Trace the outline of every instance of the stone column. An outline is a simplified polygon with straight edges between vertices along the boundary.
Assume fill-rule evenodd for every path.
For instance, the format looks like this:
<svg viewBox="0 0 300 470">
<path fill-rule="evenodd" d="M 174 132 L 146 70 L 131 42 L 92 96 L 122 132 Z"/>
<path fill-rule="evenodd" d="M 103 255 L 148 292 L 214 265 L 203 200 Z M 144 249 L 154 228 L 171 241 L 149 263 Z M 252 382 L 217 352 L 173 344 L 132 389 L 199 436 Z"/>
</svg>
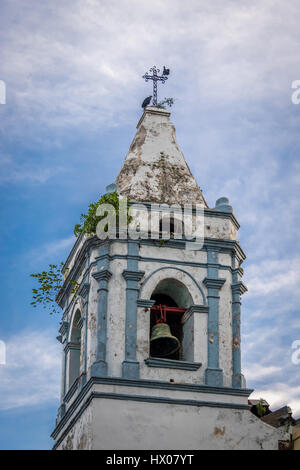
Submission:
<svg viewBox="0 0 300 470">
<path fill-rule="evenodd" d="M 77 325 L 81 330 L 81 348 L 83 357 L 83 361 L 81 366 L 79 382 L 79 388 L 82 388 L 86 382 L 87 368 L 87 336 L 88 314 L 88 299 L 90 286 L 88 282 L 83 282 L 78 290 L 78 295 L 82 298 L 83 306 L 83 314 L 80 319 Z M 83 333 L 82 331 L 83 325 L 84 326 Z"/>
<path fill-rule="evenodd" d="M 219 292 L 226 280 L 218 278 L 218 251 L 214 250 L 208 250 L 207 255 L 207 272 L 208 276 L 204 279 L 203 283 L 207 288 L 207 296 L 209 309 L 208 320 L 208 365 L 205 374 L 205 381 L 207 385 L 214 386 L 223 386 L 223 371 L 219 367 L 219 298 L 220 300 Z"/>
<path fill-rule="evenodd" d="M 240 344 L 241 340 L 240 335 L 240 328 L 241 306 L 240 295 L 247 291 L 246 286 L 240 281 L 238 282 L 234 282 L 231 287 L 232 289 L 232 364 L 233 368 L 232 383 L 232 388 L 239 388 L 243 387 L 242 382 L 243 377 L 241 373 L 241 353 Z M 237 281 L 237 273 L 238 269 L 233 270 L 233 281 Z"/>
<path fill-rule="evenodd" d="M 91 274 L 97 281 L 99 285 L 98 292 L 97 325 L 97 339 L 96 360 L 91 367 L 91 376 L 97 377 L 103 377 L 107 376 L 108 369 L 106 359 L 107 326 L 108 289 L 108 282 L 112 275 L 108 268 L 109 266 L 109 243 L 105 242 L 100 246 L 99 253 L 100 260 L 98 266 L 98 272 Z"/>
<path fill-rule="evenodd" d="M 64 399 L 66 392 L 66 355 L 64 350 L 67 342 L 67 334 L 69 326 L 69 323 L 65 321 L 62 321 L 59 331 L 60 335 L 56 338 L 62 345 L 62 356 L 61 379 L 61 385 L 60 402 L 60 406 L 58 412 L 58 419 L 60 419 L 64 416 L 65 412 L 65 406 Z"/>
<path fill-rule="evenodd" d="M 138 271 L 138 258 L 139 246 L 137 242 L 132 240 L 128 240 L 128 254 L 127 269 L 123 271 L 122 275 L 126 281 L 126 308 L 125 331 L 125 358 L 122 364 L 122 377 L 130 379 L 135 379 L 139 378 L 139 363 L 136 359 L 137 324 L 137 302 L 139 289 L 138 282 L 144 275 L 144 271 Z"/>
</svg>

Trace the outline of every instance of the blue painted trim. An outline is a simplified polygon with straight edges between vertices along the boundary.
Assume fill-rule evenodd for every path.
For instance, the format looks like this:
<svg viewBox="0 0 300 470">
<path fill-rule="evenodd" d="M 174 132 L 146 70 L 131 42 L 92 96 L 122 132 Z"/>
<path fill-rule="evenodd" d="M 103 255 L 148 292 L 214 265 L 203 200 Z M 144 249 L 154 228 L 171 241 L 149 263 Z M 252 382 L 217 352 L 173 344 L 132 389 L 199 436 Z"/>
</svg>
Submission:
<svg viewBox="0 0 300 470">
<path fill-rule="evenodd" d="M 63 337 L 66 333 L 67 333 L 69 325 L 69 322 L 65 321 L 63 321 L 58 331 L 62 334 Z"/>
<path fill-rule="evenodd" d="M 148 275 L 141 285 L 141 291 L 143 288 L 152 276 L 158 272 L 162 270 L 168 269 L 172 270 L 176 270 L 185 273 L 193 281 L 199 290 L 202 296 L 203 304 L 206 305 L 206 298 L 202 289 L 200 285 L 192 275 L 186 271 L 180 268 L 175 267 L 171 266 L 163 266 L 165 267 L 158 268 Z"/>
<path fill-rule="evenodd" d="M 92 275 L 96 281 L 97 280 L 98 282 L 102 281 L 104 281 L 108 282 L 112 275 L 112 274 L 108 269 L 93 273 Z M 106 286 L 104 285 L 106 284 L 101 284 L 102 287 Z"/>
<path fill-rule="evenodd" d="M 241 282 L 236 282 L 231 285 L 232 293 L 232 387 L 242 388 L 243 377 L 241 373 L 241 350 L 240 346 L 241 340 L 240 332 L 241 314 L 241 301 L 240 297 L 243 293 L 247 291 L 246 286 Z M 237 271 L 233 277 L 234 281 L 237 279 L 238 275 Z"/>
<path fill-rule="evenodd" d="M 138 307 L 150 308 L 155 304 L 155 300 L 145 299 L 138 299 L 137 302 Z"/>
<path fill-rule="evenodd" d="M 137 302 L 139 291 L 138 283 L 145 273 L 138 270 L 138 265 L 139 245 L 137 241 L 133 240 L 128 240 L 128 252 L 127 269 L 124 270 L 122 274 L 126 282 L 126 306 L 125 329 L 125 357 L 122 366 L 122 377 L 131 379 L 135 379 L 139 378 L 139 364 L 136 359 L 137 337 Z"/>
<path fill-rule="evenodd" d="M 68 403 L 77 390 L 79 381 L 79 378 L 77 378 L 73 383 L 69 389 L 69 390 L 65 396 L 64 398 L 64 402 L 67 403 Z"/>
<path fill-rule="evenodd" d="M 159 358 L 149 357 L 149 358 L 144 360 L 144 361 L 148 366 L 153 367 L 165 368 L 174 369 L 178 369 L 194 371 L 198 370 L 201 367 L 202 363 L 191 362 L 185 361 L 168 359 L 164 358 Z"/>
<path fill-rule="evenodd" d="M 145 386 L 142 380 L 132 381 L 121 379 L 113 379 L 109 378 L 105 379 L 94 379 L 92 377 L 85 387 L 71 405 L 50 436 L 55 439 L 63 429 L 65 429 L 58 440 L 57 440 L 53 448 L 57 448 L 64 438 L 69 432 L 72 427 L 92 401 L 93 398 L 104 398 L 119 399 L 139 401 L 148 401 L 148 397 L 153 402 L 167 403 L 192 406 L 203 406 L 234 409 L 243 409 L 250 410 L 251 406 L 240 404 L 232 404 L 228 403 L 191 400 L 183 400 L 171 399 L 167 397 L 153 397 L 125 394 L 113 394 L 92 392 L 83 403 L 80 409 L 72 419 L 66 428 L 66 425 L 89 391 L 94 383 L 110 383 L 118 385 L 131 386 Z M 170 385 L 170 383 L 165 383 L 167 389 L 174 390 L 182 389 L 178 387 L 188 384 L 178 384 Z M 206 386 L 207 390 L 197 390 L 200 391 L 205 391 L 209 393 L 221 393 L 218 389 L 215 391 Z M 231 390 L 233 395 L 239 395 L 238 390 L 228 389 L 224 388 L 225 394 L 231 394 L 226 392 Z M 241 390 L 241 396 L 249 396 L 252 390 Z"/>
<path fill-rule="evenodd" d="M 233 294 L 236 294 L 240 296 L 240 295 L 244 294 L 248 290 L 244 283 L 240 281 L 231 285 Z"/>
<path fill-rule="evenodd" d="M 209 313 L 209 309 L 208 305 L 198 305 L 194 304 L 190 306 L 189 306 L 185 313 L 185 315 L 191 313 L 189 314 L 198 313 Z"/>
<path fill-rule="evenodd" d="M 225 402 L 201 401 L 189 399 L 178 399 L 166 397 L 147 396 L 139 395 L 122 394 L 110 393 L 92 392 L 91 399 L 96 398 L 103 398 L 120 400 L 145 402 L 152 403 L 159 403 L 188 406 L 204 407 L 211 407 L 235 409 L 243 409 L 250 410 L 252 406 L 244 404 L 233 404 Z"/>
<path fill-rule="evenodd" d="M 53 451 L 57 448 L 69 433 L 76 422 L 91 403 L 93 399 L 112 399 L 126 401 L 166 404 L 186 406 L 203 407 L 239 410 L 246 410 L 250 412 L 251 406 L 237 403 L 233 404 L 227 403 L 220 403 L 211 401 L 202 401 L 178 399 L 174 399 L 162 397 L 142 396 L 137 395 L 117 394 L 96 392 L 92 392 L 86 401 L 56 442 L 53 447 Z M 54 438 L 53 432 L 52 437 Z"/>
<path fill-rule="evenodd" d="M 205 381 L 208 386 L 222 387 L 223 383 L 223 373 L 222 369 L 218 368 L 207 367 L 205 371 Z"/>
<path fill-rule="evenodd" d="M 227 280 L 218 278 L 218 256 L 219 250 L 214 249 L 207 249 L 207 261 L 208 265 L 207 270 L 207 277 L 203 280 L 203 284 L 207 287 L 207 296 L 209 308 L 207 341 L 208 355 L 208 361 L 207 368 L 205 372 L 205 381 L 207 385 L 214 386 L 223 386 L 223 372 L 219 367 L 219 291 Z"/>
<path fill-rule="evenodd" d="M 125 280 L 128 281 L 139 281 L 144 276 L 145 272 L 136 270 L 135 271 L 131 270 L 124 270 L 122 274 Z"/>
<path fill-rule="evenodd" d="M 99 285 L 98 291 L 99 295 L 97 306 L 97 342 L 96 359 L 91 368 L 91 375 L 101 377 L 107 375 L 108 368 L 106 360 L 107 329 L 108 291 L 108 282 L 112 275 L 109 269 L 109 257 L 105 258 L 97 263 L 97 272 L 92 275 L 97 281 Z M 109 254 L 109 243 L 103 243 L 99 248 L 99 256 Z"/>
<path fill-rule="evenodd" d="M 137 260 L 140 262 L 147 262 L 167 264 L 172 264 L 182 266 L 201 267 L 199 268 L 207 269 L 208 265 L 207 263 L 196 262 L 185 260 L 187 261 L 183 261 L 174 259 L 170 259 L 150 257 L 139 256 Z M 220 270 L 226 270 L 232 272 L 233 270 L 232 266 L 226 265 L 218 264 L 214 266 Z M 120 259 L 127 260 L 129 259 L 129 255 L 120 255 L 116 254 L 110 256 L 110 260 Z M 99 259 L 101 258 L 96 258 Z"/>
<path fill-rule="evenodd" d="M 206 277 L 203 281 L 203 284 L 208 288 L 206 289 L 216 290 L 220 290 L 225 282 L 226 282 L 226 279 L 215 279 Z"/>
<path fill-rule="evenodd" d="M 70 279 L 78 279 L 79 274 L 86 251 L 93 248 L 104 246 L 109 246 L 109 244 L 114 242 L 121 243 L 127 243 L 128 240 L 119 239 L 113 240 L 100 240 L 95 236 L 87 239 L 79 251 L 74 264 L 65 280 L 64 284 L 57 296 L 56 301 L 64 309 L 64 304 L 71 289 L 72 288 L 68 281 Z M 209 249 L 217 249 L 221 252 L 234 254 L 235 253 L 243 260 L 247 257 L 237 241 L 233 240 L 222 240 L 209 238 L 205 238 L 202 251 Z M 166 240 L 164 246 L 169 248 L 184 249 L 186 248 L 186 239 L 176 240 L 172 240 Z M 150 240 L 139 239 L 138 243 L 142 245 L 160 246 L 159 240 L 148 239 Z M 109 259 L 109 255 L 102 252 L 99 256 L 105 256 Z M 96 264 L 94 262 L 90 264 L 90 268 Z M 72 257 L 69 257 L 66 264 L 70 261 Z M 67 306 L 65 309 L 64 316 L 68 308 Z M 129 242 L 137 242 L 133 240 L 129 240 Z M 212 215 L 213 210 L 209 210 Z M 217 215 L 219 211 L 215 211 Z"/>
<path fill-rule="evenodd" d="M 64 348 L 65 355 L 66 354 L 71 350 L 80 350 L 80 347 L 81 345 L 77 343 L 69 342 L 68 342 Z"/>
<path fill-rule="evenodd" d="M 139 378 L 140 366 L 139 362 L 127 360 L 125 359 L 122 363 L 122 377 L 129 379 L 137 379 Z"/>
<path fill-rule="evenodd" d="M 79 287 L 77 293 L 80 296 L 85 300 L 87 298 L 89 291 L 90 286 L 88 282 L 83 282 Z"/>
</svg>

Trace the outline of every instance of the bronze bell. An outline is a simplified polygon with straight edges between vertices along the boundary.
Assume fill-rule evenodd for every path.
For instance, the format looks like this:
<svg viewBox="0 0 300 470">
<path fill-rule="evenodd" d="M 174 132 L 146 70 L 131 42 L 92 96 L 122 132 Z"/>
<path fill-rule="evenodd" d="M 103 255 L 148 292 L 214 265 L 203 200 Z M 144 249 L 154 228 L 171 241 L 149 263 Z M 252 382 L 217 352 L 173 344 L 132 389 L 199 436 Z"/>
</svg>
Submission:
<svg viewBox="0 0 300 470">
<path fill-rule="evenodd" d="M 150 355 L 153 357 L 161 357 L 168 356 L 176 352 L 180 347 L 180 341 L 174 336 L 171 333 L 169 325 L 166 323 L 158 323 L 153 326 L 151 334 L 150 345 Z"/>
</svg>

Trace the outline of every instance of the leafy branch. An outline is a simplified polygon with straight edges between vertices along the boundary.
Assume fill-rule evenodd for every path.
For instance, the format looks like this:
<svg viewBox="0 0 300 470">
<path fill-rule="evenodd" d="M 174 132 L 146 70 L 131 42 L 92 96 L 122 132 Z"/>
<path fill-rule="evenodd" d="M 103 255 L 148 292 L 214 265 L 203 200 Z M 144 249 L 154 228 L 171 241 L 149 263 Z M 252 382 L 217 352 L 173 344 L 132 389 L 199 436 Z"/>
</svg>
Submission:
<svg viewBox="0 0 300 470">
<path fill-rule="evenodd" d="M 166 105 L 170 107 L 174 104 L 174 99 L 172 98 L 164 98 L 164 100 L 160 102 L 159 102 L 157 106 L 158 106 L 165 109 L 166 107 Z"/>
<path fill-rule="evenodd" d="M 262 399 L 260 399 L 257 404 L 256 407 L 257 413 L 259 417 L 261 417 L 265 415 L 267 411 L 267 407 L 264 404 L 264 400 Z"/>
<path fill-rule="evenodd" d="M 34 274 L 30 274 L 30 276 L 37 279 L 38 283 L 38 288 L 33 288 L 32 291 L 33 295 L 31 305 L 36 308 L 39 305 L 50 310 L 50 314 L 57 313 L 59 312 L 57 305 L 55 300 L 58 293 L 63 286 L 64 282 L 64 275 L 68 269 L 64 267 L 64 263 L 62 261 L 59 265 L 49 264 L 49 270 Z M 77 291 L 79 286 L 78 282 L 73 280 L 68 281 L 72 288 L 71 293 L 74 294 L 72 301 L 76 301 L 77 297 Z"/>
<path fill-rule="evenodd" d="M 38 280 L 38 288 L 33 288 L 32 291 L 33 295 L 31 304 L 33 307 L 42 306 L 42 307 L 50 310 L 50 314 L 57 313 L 59 310 L 55 299 L 59 291 L 63 288 L 65 280 L 64 276 L 68 269 L 64 265 L 64 261 L 59 264 L 49 264 L 49 271 L 42 271 L 41 273 L 31 274 L 29 275 Z M 87 214 L 81 214 L 81 223 L 74 226 L 74 233 L 77 237 L 84 233 L 88 235 L 94 235 L 96 232 L 97 223 L 108 215 L 107 211 L 101 216 L 96 216 L 97 208 L 102 204 L 109 204 L 114 207 L 116 216 L 116 225 L 118 228 L 120 215 L 119 208 L 119 195 L 117 191 L 104 194 L 99 200 L 89 205 Z M 72 302 L 77 302 L 77 292 L 79 284 L 76 280 L 68 279 L 68 284 L 72 287 L 71 292 L 73 295 Z M 131 222 L 132 218 L 129 214 L 129 198 L 127 201 L 127 223 Z M 108 227 L 106 226 L 104 230 L 107 231 Z"/>
</svg>

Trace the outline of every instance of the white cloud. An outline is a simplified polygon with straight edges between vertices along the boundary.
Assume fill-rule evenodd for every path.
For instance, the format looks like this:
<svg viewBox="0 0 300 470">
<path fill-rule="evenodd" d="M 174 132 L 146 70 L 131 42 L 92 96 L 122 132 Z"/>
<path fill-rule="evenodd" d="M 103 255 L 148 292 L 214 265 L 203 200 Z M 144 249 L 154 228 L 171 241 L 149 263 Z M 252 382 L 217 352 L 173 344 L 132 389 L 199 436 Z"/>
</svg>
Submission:
<svg viewBox="0 0 300 470">
<path fill-rule="evenodd" d="M 282 368 L 275 366 L 271 366 L 265 367 L 260 364 L 252 364 L 252 365 L 244 369 L 243 372 L 248 380 L 257 380 L 278 374 L 278 373 L 282 372 Z"/>
<path fill-rule="evenodd" d="M 13 103 L 13 121 L 7 116 L 6 126 L 13 132 L 18 125 L 30 131 L 30 126 L 40 124 L 59 129 L 72 126 L 96 129 L 99 124 L 108 125 L 127 119 L 129 110 L 136 106 L 136 100 L 148 93 L 149 86 L 144 85 L 141 76 L 154 62 L 162 65 L 165 61 L 171 66 L 172 78 L 168 89 L 177 92 L 181 99 L 181 105 L 189 105 L 196 95 L 201 102 L 230 104 L 266 98 L 279 100 L 284 95 L 290 94 L 290 86 L 298 71 L 296 50 L 299 45 L 297 14 L 298 10 L 297 1 L 292 1 L 287 5 L 280 2 L 247 2 L 219 1 L 211 3 L 191 0 L 184 6 L 180 0 L 153 1 L 139 0 L 129 0 L 73 1 L 42 3 L 30 2 L 25 5 L 18 1 L 5 1 L 5 13 L 2 20 L 3 50 L 1 63 L 3 76 L 8 87 L 8 102 Z"/>
<path fill-rule="evenodd" d="M 61 364 L 59 343 L 55 339 L 55 335 L 53 331 L 32 331 L 29 330 L 20 332 L 6 341 L 6 365 L 0 365 L 0 409 L 5 410 L 20 407 L 42 404 L 51 400 L 58 400 L 59 396 L 60 369 Z"/>
<path fill-rule="evenodd" d="M 280 259 L 271 259 L 265 258 L 260 262 L 248 265 L 245 276 L 246 281 L 249 292 L 248 296 L 255 296 L 268 295 L 272 293 L 277 293 L 277 295 L 282 297 L 285 294 L 290 293 L 288 294 L 294 293 L 300 283 L 300 258 L 297 257 L 292 259 L 288 258 Z"/>
</svg>

